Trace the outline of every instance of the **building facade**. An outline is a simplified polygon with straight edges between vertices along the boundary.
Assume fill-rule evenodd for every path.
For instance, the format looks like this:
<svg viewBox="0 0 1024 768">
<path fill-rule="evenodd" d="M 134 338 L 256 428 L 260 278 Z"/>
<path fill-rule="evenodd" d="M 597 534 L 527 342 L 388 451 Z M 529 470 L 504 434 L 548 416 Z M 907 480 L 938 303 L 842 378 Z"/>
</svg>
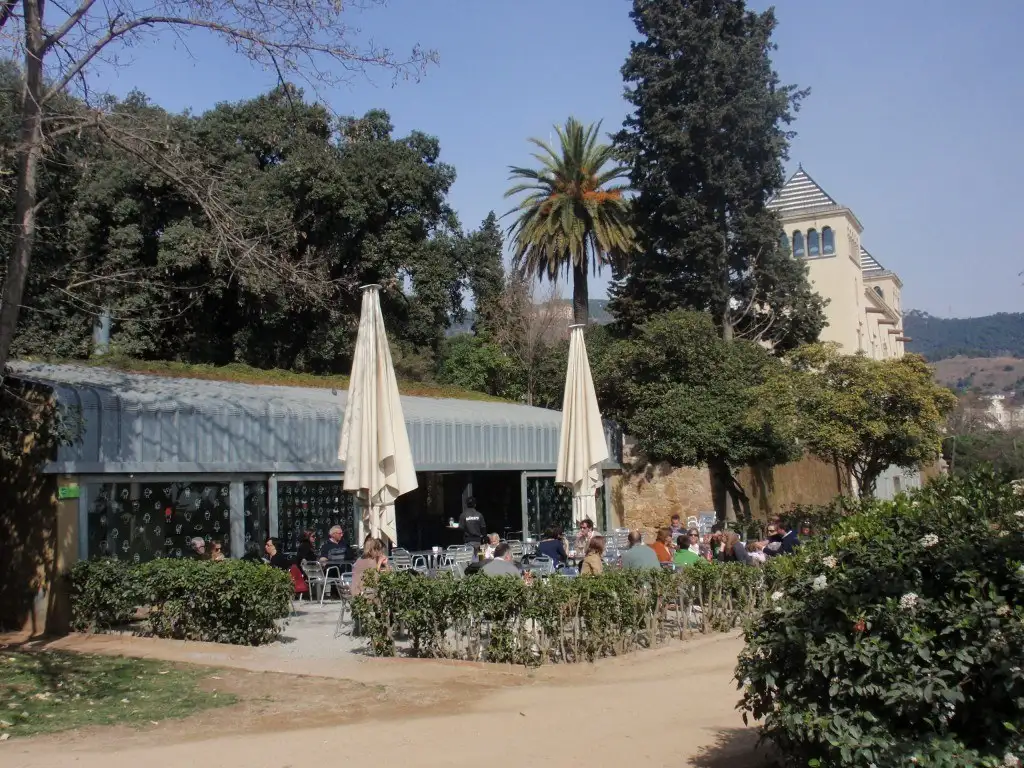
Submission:
<svg viewBox="0 0 1024 768">
<path fill-rule="evenodd" d="M 75 430 L 74 440 L 60 447 L 42 472 L 59 478 L 60 498 L 74 505 L 64 526 L 72 558 L 114 557 L 139 562 L 159 557 L 182 557 L 195 536 L 222 544 L 227 556 L 240 557 L 270 536 L 281 538 L 285 551 L 296 551 L 303 531 L 312 529 L 322 541 L 333 524 L 342 526 L 352 543 L 361 513 L 353 496 L 343 491 L 344 468 L 337 457 L 347 393 L 326 388 L 289 387 L 149 376 L 95 367 L 18 362 L 10 364 L 14 377 L 49 394 Z M 572 527 L 572 492 L 554 482 L 561 424 L 561 412 L 510 403 L 403 396 L 402 404 L 420 486 L 395 503 L 399 544 L 413 550 L 461 542 L 461 536 L 447 524 L 461 515 L 468 497 L 474 496 L 490 530 L 510 538 L 533 538 L 552 525 Z M 614 424 L 606 423 L 610 459 L 604 469 L 612 474 L 621 467 L 621 436 Z M 599 525 L 611 526 L 604 487 L 597 497 Z"/>
<path fill-rule="evenodd" d="M 908 338 L 903 335 L 901 293 L 903 285 L 897 274 L 887 269 L 865 249 L 862 242 L 863 226 L 852 210 L 837 202 L 801 167 L 767 204 L 782 218 L 784 244 L 798 258 L 807 262 L 809 278 L 816 292 L 829 302 L 825 310 L 828 324 L 821 334 L 821 341 L 838 343 L 845 354 L 862 353 L 876 359 L 902 357 Z"/>
</svg>

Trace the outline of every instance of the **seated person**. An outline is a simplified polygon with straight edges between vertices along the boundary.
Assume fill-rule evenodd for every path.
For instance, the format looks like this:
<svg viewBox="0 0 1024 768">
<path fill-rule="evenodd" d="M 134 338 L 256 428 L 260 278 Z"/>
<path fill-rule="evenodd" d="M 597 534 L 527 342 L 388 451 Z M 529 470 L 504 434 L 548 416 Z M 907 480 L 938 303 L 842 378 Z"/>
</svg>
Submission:
<svg viewBox="0 0 1024 768">
<path fill-rule="evenodd" d="M 660 562 L 654 550 L 643 542 L 642 534 L 638 530 L 633 530 L 628 535 L 629 549 L 622 554 L 621 561 L 623 569 L 656 570 L 661 568 Z"/>
<path fill-rule="evenodd" d="M 492 533 L 487 536 L 487 541 L 483 549 L 483 560 L 489 560 L 494 559 L 494 552 L 500 541 L 500 536 L 496 533 Z"/>
<path fill-rule="evenodd" d="M 677 542 L 677 547 L 672 562 L 678 566 L 687 566 L 698 562 L 701 558 L 699 554 L 694 552 L 690 547 L 690 536 L 687 532 L 678 537 Z"/>
<path fill-rule="evenodd" d="M 353 565 L 350 589 L 352 596 L 358 596 L 362 591 L 362 586 L 365 573 L 369 571 L 375 571 L 379 572 L 388 570 L 389 568 L 385 546 L 380 539 L 369 537 L 364 543 L 364 549 L 362 555 Z"/>
<path fill-rule="evenodd" d="M 537 554 L 543 556 L 549 557 L 553 562 L 556 568 L 566 564 L 568 558 L 564 545 L 557 529 L 553 528 L 549 528 L 545 533 L 543 538 L 537 547 Z"/>
<path fill-rule="evenodd" d="M 491 576 L 515 576 L 517 577 L 521 575 L 519 570 L 512 560 L 512 553 L 508 543 L 500 543 L 495 549 L 493 558 L 485 563 L 481 570 L 484 575 Z"/>
<path fill-rule="evenodd" d="M 652 546 L 652 548 L 656 554 L 660 563 L 671 563 L 673 560 L 673 555 L 671 549 L 671 530 L 666 527 L 657 530 L 656 539 Z"/>
<path fill-rule="evenodd" d="M 767 558 L 765 551 L 767 542 L 763 541 L 752 542 L 747 545 L 748 558 L 750 563 L 756 565 L 761 565 L 765 563 Z"/>
<path fill-rule="evenodd" d="M 328 539 L 322 546 L 319 553 L 319 560 L 321 564 L 325 564 L 330 560 L 344 560 L 347 554 L 347 546 L 344 541 L 343 530 L 341 526 L 335 525 L 330 529 Z"/>
<path fill-rule="evenodd" d="M 288 558 L 280 551 L 280 540 L 273 538 L 268 538 L 265 543 L 265 553 L 270 565 L 273 567 L 288 571 L 290 570 L 292 564 Z"/>
</svg>

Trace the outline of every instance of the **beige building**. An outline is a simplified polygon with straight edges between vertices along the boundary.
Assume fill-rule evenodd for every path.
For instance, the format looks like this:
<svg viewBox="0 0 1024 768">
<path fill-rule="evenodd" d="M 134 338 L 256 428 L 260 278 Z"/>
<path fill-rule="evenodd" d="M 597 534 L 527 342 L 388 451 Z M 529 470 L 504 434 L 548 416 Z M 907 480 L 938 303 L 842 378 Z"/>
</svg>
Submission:
<svg viewBox="0 0 1024 768">
<path fill-rule="evenodd" d="M 821 333 L 821 340 L 839 343 L 845 353 L 862 352 L 876 359 L 902 356 L 907 338 L 903 335 L 901 293 L 903 284 L 895 273 L 884 268 L 862 245 L 863 226 L 852 210 L 840 204 L 823 190 L 801 167 L 768 203 L 769 207 L 781 214 L 784 230 L 784 241 L 796 257 L 806 261 L 810 279 L 817 293 L 829 301 L 825 309 L 828 325 Z"/>
</svg>

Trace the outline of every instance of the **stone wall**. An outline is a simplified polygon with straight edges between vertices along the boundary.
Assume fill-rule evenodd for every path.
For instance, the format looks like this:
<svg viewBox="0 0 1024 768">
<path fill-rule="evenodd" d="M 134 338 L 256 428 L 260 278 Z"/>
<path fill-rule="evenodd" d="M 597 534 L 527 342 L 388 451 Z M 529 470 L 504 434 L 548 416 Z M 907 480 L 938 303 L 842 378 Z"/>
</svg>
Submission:
<svg viewBox="0 0 1024 768">
<path fill-rule="evenodd" d="M 792 505 L 804 505 L 827 504 L 840 494 L 839 476 L 834 467 L 811 456 L 806 456 L 800 460 L 772 468 L 752 467 L 745 468 L 739 473 L 738 480 L 749 497 L 751 514 L 756 519 L 766 520 L 773 515 Z"/>
<path fill-rule="evenodd" d="M 612 479 L 612 503 L 613 517 L 619 526 L 649 531 L 668 524 L 672 514 L 679 514 L 682 518 L 715 510 L 709 473 L 706 467 L 673 467 L 667 463 L 657 464 L 645 463 L 638 454 L 634 442 L 626 437 L 624 445 L 624 471 Z M 771 468 L 744 468 L 737 477 L 749 497 L 751 513 L 755 519 L 765 520 L 772 515 L 794 504 L 826 504 L 839 494 L 838 477 L 833 467 L 807 455 L 799 461 Z"/>
</svg>

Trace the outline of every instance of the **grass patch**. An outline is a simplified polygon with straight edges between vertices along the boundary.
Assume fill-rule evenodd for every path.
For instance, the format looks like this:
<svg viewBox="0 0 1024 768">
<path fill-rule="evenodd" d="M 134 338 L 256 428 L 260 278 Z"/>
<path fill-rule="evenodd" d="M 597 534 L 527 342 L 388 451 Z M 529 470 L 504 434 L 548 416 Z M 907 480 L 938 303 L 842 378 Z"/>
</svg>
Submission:
<svg viewBox="0 0 1024 768">
<path fill-rule="evenodd" d="M 0 733 L 12 737 L 27 736 L 98 725 L 125 724 L 141 725 L 190 715 L 198 711 L 236 703 L 235 695 L 200 690 L 198 682 L 212 673 L 210 669 L 139 659 L 51 652 L 29 653 L 2 651 L 0 655 Z"/>
<path fill-rule="evenodd" d="M 341 375 L 317 375 L 277 369 L 261 369 L 238 363 L 221 366 L 164 361 L 149 361 L 107 356 L 100 359 L 80 360 L 62 359 L 24 358 L 25 360 L 113 369 L 119 371 L 172 378 L 186 378 L 263 385 L 288 386 L 348 390 L 349 377 Z M 410 396 L 459 399 L 478 401 L 505 402 L 509 401 L 479 392 L 428 382 L 399 381 L 399 389 L 402 394 Z"/>
</svg>

